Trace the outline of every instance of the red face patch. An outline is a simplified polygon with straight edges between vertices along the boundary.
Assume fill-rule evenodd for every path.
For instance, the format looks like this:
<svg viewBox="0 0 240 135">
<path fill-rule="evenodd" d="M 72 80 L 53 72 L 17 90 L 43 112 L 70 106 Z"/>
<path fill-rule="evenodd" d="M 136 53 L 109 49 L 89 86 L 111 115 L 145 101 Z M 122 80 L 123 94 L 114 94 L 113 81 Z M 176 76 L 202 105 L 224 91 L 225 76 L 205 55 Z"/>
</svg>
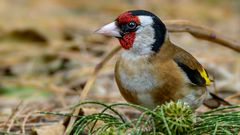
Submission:
<svg viewBox="0 0 240 135">
<path fill-rule="evenodd" d="M 121 14 L 121 16 L 120 14 L 116 20 L 118 23 L 119 24 L 129 23 L 129 22 L 133 21 L 137 23 L 138 25 L 140 22 L 137 16 L 133 16 L 130 12 L 125 12 Z"/>
<path fill-rule="evenodd" d="M 129 49 L 133 46 L 134 40 L 136 35 L 135 32 L 127 32 L 126 34 L 125 32 L 122 38 L 119 38 L 119 41 L 121 45 L 124 49 Z M 132 22 L 132 21 L 138 24 L 140 24 L 140 22 L 137 16 L 133 16 L 130 12 L 127 12 L 123 13 L 117 17 L 119 18 L 116 19 L 116 23 L 117 21 L 118 25 L 127 24 L 130 22 Z"/>
<path fill-rule="evenodd" d="M 122 38 L 118 38 L 121 45 L 124 49 L 130 49 L 133 45 L 135 37 L 135 32 L 132 32 L 125 34 Z"/>
</svg>

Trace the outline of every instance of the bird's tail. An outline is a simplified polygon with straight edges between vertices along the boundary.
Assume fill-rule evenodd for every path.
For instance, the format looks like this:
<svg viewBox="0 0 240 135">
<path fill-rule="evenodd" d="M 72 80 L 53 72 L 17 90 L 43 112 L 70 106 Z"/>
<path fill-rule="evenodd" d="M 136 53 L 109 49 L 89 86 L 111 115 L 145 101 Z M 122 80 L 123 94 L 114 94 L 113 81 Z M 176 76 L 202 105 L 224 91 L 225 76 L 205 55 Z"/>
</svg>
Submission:
<svg viewBox="0 0 240 135">
<path fill-rule="evenodd" d="M 203 104 L 208 107 L 212 109 L 215 108 L 219 107 L 221 105 L 232 105 L 232 104 L 222 98 L 211 92 L 209 92 L 210 98 L 209 98 L 205 100 L 204 100 Z"/>
</svg>

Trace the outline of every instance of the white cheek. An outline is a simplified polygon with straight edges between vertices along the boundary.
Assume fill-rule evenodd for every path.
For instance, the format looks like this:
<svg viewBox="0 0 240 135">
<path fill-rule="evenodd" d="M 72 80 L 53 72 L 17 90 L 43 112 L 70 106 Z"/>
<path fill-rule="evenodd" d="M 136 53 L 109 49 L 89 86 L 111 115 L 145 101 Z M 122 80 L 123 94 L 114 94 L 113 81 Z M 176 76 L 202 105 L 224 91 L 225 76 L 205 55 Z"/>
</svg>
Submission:
<svg viewBox="0 0 240 135">
<path fill-rule="evenodd" d="M 152 47 L 155 41 L 154 37 L 155 35 L 154 29 L 150 26 L 147 26 L 143 28 L 138 30 L 136 33 L 136 36 L 134 40 L 133 46 L 129 50 L 125 50 L 123 53 L 123 57 L 131 59 L 131 58 L 134 59 L 139 56 L 148 56 L 152 54 L 153 54 Z"/>
<path fill-rule="evenodd" d="M 145 26 L 153 24 L 153 20 L 152 17 L 148 16 L 140 16 L 138 17 L 140 21 L 142 26 Z"/>
<path fill-rule="evenodd" d="M 141 24 L 136 32 L 136 34 L 133 45 L 131 46 L 133 47 L 128 50 L 126 50 L 123 52 L 123 56 L 125 56 L 125 58 L 134 59 L 137 57 L 142 56 L 148 56 L 152 54 L 153 54 L 152 47 L 154 43 L 156 40 L 154 39 L 155 35 L 155 31 L 152 26 L 153 22 L 152 17 L 148 16 L 139 16 L 139 19 Z"/>
<path fill-rule="evenodd" d="M 154 29 L 150 26 L 147 27 L 142 29 L 140 32 L 136 33 L 136 35 L 133 46 L 133 50 L 140 55 L 142 55 L 151 54 L 152 52 L 152 45 L 153 45 L 155 41 L 154 36 L 155 36 L 154 33 L 155 35 Z"/>
</svg>

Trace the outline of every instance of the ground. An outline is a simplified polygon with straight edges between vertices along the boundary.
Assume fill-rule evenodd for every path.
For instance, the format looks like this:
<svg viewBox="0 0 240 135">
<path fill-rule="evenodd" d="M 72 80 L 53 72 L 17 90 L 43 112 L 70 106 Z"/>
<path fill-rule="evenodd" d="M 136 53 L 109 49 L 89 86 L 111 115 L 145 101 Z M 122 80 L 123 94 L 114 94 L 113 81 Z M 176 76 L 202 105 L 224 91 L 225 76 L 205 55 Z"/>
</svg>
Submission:
<svg viewBox="0 0 240 135">
<path fill-rule="evenodd" d="M 94 68 L 104 57 L 109 52 L 119 44 L 116 39 L 101 36 L 94 34 L 95 30 L 105 24 L 115 19 L 117 15 L 127 10 L 134 9 L 145 9 L 153 12 L 163 20 L 180 20 L 184 19 L 189 20 L 194 23 L 206 26 L 232 39 L 239 40 L 240 32 L 240 2 L 236 0 L 204 0 L 200 1 L 194 0 L 184 0 L 180 1 L 176 0 L 160 1 L 154 0 L 150 1 L 146 0 L 142 1 L 120 0 L 111 1 L 99 0 L 69 0 L 43 0 L 39 1 L 23 0 L 2 0 L 0 3 L 0 104 L 0 131 L 9 131 L 19 133 L 29 133 L 33 131 L 33 127 L 39 127 L 63 121 L 63 117 L 50 116 L 39 114 L 38 111 L 52 111 L 67 112 L 71 111 L 70 106 L 79 101 L 79 96 L 87 80 L 91 74 Z M 210 76 L 215 79 L 215 85 L 210 88 L 216 90 L 221 96 L 228 97 L 240 92 L 240 55 L 235 51 L 220 45 L 197 39 L 186 33 L 170 33 L 171 40 L 191 53 L 204 65 L 209 72 Z M 98 76 L 93 86 L 88 94 L 87 99 L 95 100 L 105 102 L 125 102 L 121 96 L 114 80 L 113 70 L 117 55 L 105 66 Z M 89 107 L 84 111 L 89 112 L 94 112 L 94 108 Z M 236 103 L 240 103 L 237 99 L 227 98 Z"/>
</svg>

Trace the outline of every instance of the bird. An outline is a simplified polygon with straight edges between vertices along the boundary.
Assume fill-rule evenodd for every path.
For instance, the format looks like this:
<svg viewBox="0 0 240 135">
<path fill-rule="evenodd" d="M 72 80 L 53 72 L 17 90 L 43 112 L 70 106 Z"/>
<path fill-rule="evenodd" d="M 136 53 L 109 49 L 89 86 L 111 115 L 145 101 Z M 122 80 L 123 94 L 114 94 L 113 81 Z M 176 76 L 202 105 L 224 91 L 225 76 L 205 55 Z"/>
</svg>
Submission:
<svg viewBox="0 0 240 135">
<path fill-rule="evenodd" d="M 122 13 L 112 22 L 107 24 L 96 30 L 96 33 L 117 38 L 118 39 L 123 50 L 116 63 L 114 72 L 116 82 L 121 94 L 127 102 L 144 106 L 151 109 L 170 101 L 181 101 L 188 104 L 191 108 L 195 109 L 202 105 L 208 99 L 215 98 L 218 107 L 221 102 L 228 104 L 228 102 L 212 93 L 207 90 L 207 87 L 211 85 L 212 82 L 205 68 L 188 52 L 171 42 L 168 31 L 165 24 L 161 20 L 161 19 L 151 12 L 144 10 L 131 10 Z"/>
</svg>

